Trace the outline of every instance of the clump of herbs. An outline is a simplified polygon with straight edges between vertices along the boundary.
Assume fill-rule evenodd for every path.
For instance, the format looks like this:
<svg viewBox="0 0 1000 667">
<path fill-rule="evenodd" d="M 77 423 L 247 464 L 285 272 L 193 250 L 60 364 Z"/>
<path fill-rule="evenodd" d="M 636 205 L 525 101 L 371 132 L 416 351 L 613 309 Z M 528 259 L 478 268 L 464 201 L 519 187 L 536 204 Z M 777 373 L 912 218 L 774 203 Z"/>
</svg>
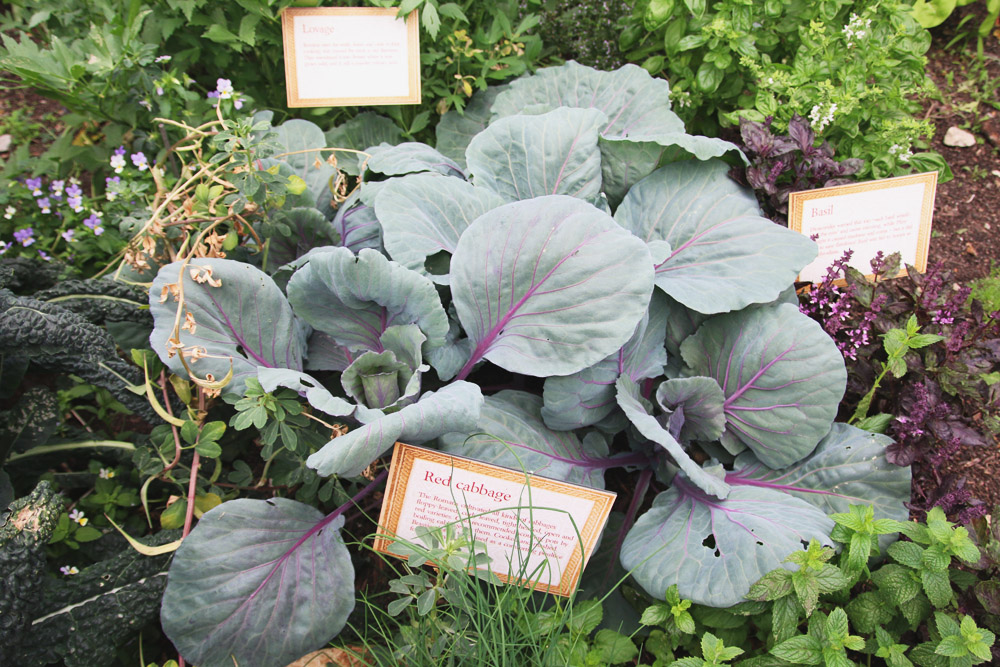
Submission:
<svg viewBox="0 0 1000 667">
<path fill-rule="evenodd" d="M 898 465 L 925 465 L 942 493 L 915 488 L 915 497 L 923 497 L 925 507 L 940 506 L 968 520 L 983 513 L 984 506 L 976 503 L 960 481 L 941 474 L 939 467 L 965 447 L 989 445 L 1000 431 L 1000 311 L 987 312 L 978 300 L 970 297 L 970 288 L 955 284 L 940 264 L 922 274 L 910 265 L 901 277 L 899 253 L 884 259 L 880 254 L 871 261 L 871 278 L 849 265 L 849 252 L 829 268 L 823 281 L 802 297 L 800 309 L 819 322 L 834 339 L 848 362 L 848 384 L 842 410 L 855 410 L 852 419 L 865 428 L 890 434 L 896 441 L 887 450 L 887 459 Z"/>
<path fill-rule="evenodd" d="M 741 117 L 740 126 L 742 148 L 752 163 L 746 169 L 744 182 L 753 188 L 767 217 L 784 225 L 789 194 L 793 192 L 840 185 L 853 182 L 847 177 L 857 173 L 865 162 L 853 157 L 842 161 L 834 160 L 834 152 L 827 141 L 815 146 L 816 135 L 806 118 L 796 114 L 790 120 L 787 135 L 777 134 L 771 130 L 773 116 L 759 123 Z"/>
<path fill-rule="evenodd" d="M 617 69 L 629 61 L 619 48 L 620 30 L 612 17 L 626 16 L 630 11 L 629 5 L 623 0 L 603 0 L 591 3 L 578 3 L 565 0 L 549 0 L 541 5 L 539 35 L 547 51 L 564 60 L 572 59 L 582 64 L 605 70 Z M 530 2 L 522 0 L 519 4 L 522 15 L 527 14 Z"/>
</svg>

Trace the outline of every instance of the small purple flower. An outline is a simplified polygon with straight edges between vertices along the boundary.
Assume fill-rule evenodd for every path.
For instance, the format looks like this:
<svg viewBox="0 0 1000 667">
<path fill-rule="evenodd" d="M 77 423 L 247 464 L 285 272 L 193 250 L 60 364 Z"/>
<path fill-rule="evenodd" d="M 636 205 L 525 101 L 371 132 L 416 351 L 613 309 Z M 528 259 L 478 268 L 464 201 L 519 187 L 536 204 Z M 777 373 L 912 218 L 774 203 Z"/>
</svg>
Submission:
<svg viewBox="0 0 1000 667">
<path fill-rule="evenodd" d="M 33 244 L 36 241 L 33 237 L 33 229 L 30 227 L 15 231 L 13 235 L 15 240 L 20 243 L 23 247 L 27 247 Z"/>
<path fill-rule="evenodd" d="M 80 212 L 83 210 L 82 199 L 83 198 L 71 196 L 67 198 L 67 203 L 74 212 Z"/>
<path fill-rule="evenodd" d="M 72 182 L 71 180 L 71 184 L 66 188 L 65 192 L 67 196 L 72 197 L 77 197 L 82 195 L 82 191 L 80 187 L 78 182 Z"/>
<path fill-rule="evenodd" d="M 141 171 L 146 170 L 149 166 L 148 160 L 145 155 L 141 151 L 136 153 L 132 153 L 130 157 L 133 164 Z"/>
<path fill-rule="evenodd" d="M 47 254 L 46 252 L 41 249 L 37 249 L 40 256 L 43 260 L 48 262 L 52 261 L 52 257 Z"/>
<path fill-rule="evenodd" d="M 63 191 L 65 187 L 65 180 L 55 180 L 50 185 L 50 191 L 57 197 L 61 196 Z"/>
<path fill-rule="evenodd" d="M 92 212 L 90 216 L 83 221 L 83 224 L 88 228 L 92 230 L 95 235 L 101 235 L 104 231 L 101 225 L 101 215 L 97 212 Z"/>
<path fill-rule="evenodd" d="M 40 176 L 35 178 L 30 178 L 26 179 L 25 184 L 32 192 L 33 195 L 37 197 L 43 194 L 42 188 L 41 190 L 42 180 Z"/>
<path fill-rule="evenodd" d="M 155 58 L 154 62 L 159 63 L 165 62 L 169 62 L 171 60 L 171 56 L 169 55 L 160 55 Z"/>
<path fill-rule="evenodd" d="M 148 110 L 148 111 L 152 111 L 152 105 L 150 101 L 145 99 L 143 99 L 138 102 L 140 106 L 142 106 Z"/>
<path fill-rule="evenodd" d="M 42 211 L 43 214 L 51 213 L 51 203 L 48 197 L 43 197 L 36 200 L 39 207 Z"/>
<path fill-rule="evenodd" d="M 0 255 L 4 254 L 13 246 L 13 242 L 0 242 Z"/>
<path fill-rule="evenodd" d="M 164 95 L 164 90 L 161 86 L 157 86 L 156 89 L 156 93 L 159 97 L 160 96 Z"/>
<path fill-rule="evenodd" d="M 75 575 L 79 573 L 79 569 L 74 566 L 60 566 L 60 572 L 64 575 L 68 576 Z"/>
<path fill-rule="evenodd" d="M 75 230 L 71 229 L 65 231 L 61 234 L 62 238 L 67 242 L 74 242 Z"/>
<path fill-rule="evenodd" d="M 242 97 L 237 94 L 233 99 L 234 108 L 238 110 L 243 108 L 244 102 Z"/>
</svg>

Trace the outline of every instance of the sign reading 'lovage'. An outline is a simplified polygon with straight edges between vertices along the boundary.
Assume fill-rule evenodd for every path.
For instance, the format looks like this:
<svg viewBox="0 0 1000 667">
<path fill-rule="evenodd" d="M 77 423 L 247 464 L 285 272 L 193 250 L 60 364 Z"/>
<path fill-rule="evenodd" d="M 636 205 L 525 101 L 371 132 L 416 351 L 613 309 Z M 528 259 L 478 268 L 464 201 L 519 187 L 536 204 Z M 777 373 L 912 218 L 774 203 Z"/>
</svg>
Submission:
<svg viewBox="0 0 1000 667">
<path fill-rule="evenodd" d="M 605 525 L 616 494 L 541 477 L 428 449 L 396 443 L 379 523 L 383 534 L 419 544 L 418 529 L 443 527 L 452 523 L 457 530 L 471 531 L 473 539 L 484 543 L 490 561 L 488 568 L 503 581 L 566 596 L 572 593 Z M 375 550 L 399 556 L 393 549 L 394 539 L 383 537 L 375 541 Z"/>
<path fill-rule="evenodd" d="M 286 8 L 282 13 L 282 23 L 286 79 L 287 103 L 289 107 L 400 104 L 419 103 L 421 99 L 417 13 L 413 12 L 404 19 L 397 19 L 397 8 L 316 7 L 312 8 Z"/>
</svg>

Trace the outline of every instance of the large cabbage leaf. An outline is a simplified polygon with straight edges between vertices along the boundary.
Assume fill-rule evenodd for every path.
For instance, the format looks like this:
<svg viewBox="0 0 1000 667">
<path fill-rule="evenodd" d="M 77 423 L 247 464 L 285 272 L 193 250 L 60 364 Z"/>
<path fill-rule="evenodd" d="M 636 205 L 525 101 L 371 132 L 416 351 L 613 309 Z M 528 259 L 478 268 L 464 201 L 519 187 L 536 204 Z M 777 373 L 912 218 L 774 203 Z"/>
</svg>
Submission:
<svg viewBox="0 0 1000 667">
<path fill-rule="evenodd" d="M 786 468 L 773 470 L 764 465 L 750 452 L 745 452 L 736 459 L 733 472 L 726 474 L 727 481 L 734 485 L 748 485 L 779 490 L 809 502 L 828 514 L 848 511 L 850 505 L 872 505 L 877 518 L 890 518 L 906 522 L 909 512 L 905 504 L 910 498 L 911 472 L 909 466 L 896 466 L 885 459 L 885 450 L 892 440 L 886 436 L 872 433 L 843 423 L 835 423 L 810 456 Z"/>
<path fill-rule="evenodd" d="M 298 316 L 314 328 L 327 334 L 339 344 L 353 350 L 383 351 L 380 336 L 392 325 L 417 324 L 427 338 L 426 347 L 431 348 L 441 344 L 448 331 L 448 320 L 434 285 L 429 279 L 394 262 L 374 250 L 362 249 L 357 256 L 345 248 L 336 248 L 314 256 L 292 276 L 287 286 L 288 299 Z"/>
<path fill-rule="evenodd" d="M 846 387 L 846 371 L 843 359 L 835 344 L 817 323 L 799 312 L 795 305 L 783 304 L 775 307 L 757 308 L 717 316 L 708 320 L 681 345 L 681 353 L 692 374 L 713 378 L 725 393 L 726 432 L 744 443 L 770 468 L 784 467 L 807 456 L 830 429 Z"/>
<path fill-rule="evenodd" d="M 484 213 L 505 203 L 506 199 L 486 188 L 475 187 L 468 182 L 431 173 L 422 173 L 388 181 L 379 191 L 375 199 L 375 212 L 382 227 L 384 247 L 395 261 L 410 269 L 426 275 L 438 284 L 449 284 L 448 273 L 434 275 L 425 266 L 427 259 L 438 253 L 453 254 L 462 234 L 474 220 Z"/>
<path fill-rule="evenodd" d="M 544 195 L 564 194 L 595 202 L 601 192 L 601 158 L 597 143 L 599 129 L 606 121 L 604 114 L 597 110 L 561 108 L 538 116 L 519 115 L 497 120 L 472 140 L 467 150 L 468 167 L 477 186 L 488 188 L 508 200 L 523 200 Z"/>
<path fill-rule="evenodd" d="M 581 200 L 566 196 L 552 195 L 498 207 L 478 218 L 462 236 L 451 262 L 453 299 L 460 322 L 476 348 L 458 376 L 462 380 L 482 357 L 508 370 L 534 376 L 570 374 L 586 368 L 615 352 L 629 339 L 647 309 L 652 289 L 652 260 L 644 243 L 619 227 L 609 216 Z"/>
<path fill-rule="evenodd" d="M 678 474 L 671 488 L 657 496 L 648 512 L 638 519 L 622 544 L 621 563 L 648 593 L 661 599 L 670 586 L 676 584 L 680 595 L 697 603 L 725 608 L 741 602 L 752 584 L 768 572 L 779 567 L 793 567 L 783 561 L 793 551 L 800 550 L 814 539 L 825 545 L 831 545 L 829 534 L 834 524 L 823 511 L 811 504 L 777 490 L 762 487 L 734 486 L 725 500 L 709 496 Z"/>
<path fill-rule="evenodd" d="M 184 326 L 188 314 L 193 318 L 193 326 L 179 329 L 179 342 L 186 350 L 204 352 L 204 358 L 187 357 L 188 364 L 202 380 L 211 375 L 218 381 L 233 373 L 226 390 L 242 394 L 246 378 L 256 376 L 258 366 L 301 370 L 305 341 L 305 333 L 281 291 L 270 277 L 251 265 L 231 260 L 217 259 L 196 259 L 187 264 L 176 262 L 161 268 L 150 290 L 150 307 L 155 325 L 150 338 L 151 347 L 174 373 L 186 378 L 187 373 L 180 359 L 181 352 L 172 353 L 168 342 L 174 332 L 175 321 Z M 183 279 L 183 312 L 177 317 L 176 289 L 180 286 Z"/>
<path fill-rule="evenodd" d="M 615 214 L 616 221 L 647 242 L 663 240 L 670 244 L 671 255 L 656 267 L 656 284 L 677 301 L 698 312 L 711 314 L 737 310 L 751 304 L 772 302 L 796 277 L 801 269 L 816 256 L 816 244 L 802 235 L 779 226 L 762 217 L 752 191 L 742 188 L 728 177 L 728 164 L 713 160 L 706 162 L 687 161 L 674 163 L 657 170 L 630 189 Z"/>
<path fill-rule="evenodd" d="M 619 350 L 593 366 L 568 376 L 553 376 L 545 379 L 543 391 L 544 405 L 541 413 L 548 427 L 558 430 L 569 430 L 597 424 L 611 413 L 617 406 L 615 398 L 615 382 L 620 375 L 625 374 L 634 381 L 661 376 L 668 357 L 663 344 L 667 323 L 666 296 L 661 292 L 654 290 L 647 313 L 637 326 L 632 338 Z"/>
<path fill-rule="evenodd" d="M 534 74 L 511 82 L 508 89 L 498 95 L 492 107 L 494 119 L 515 115 L 530 109 L 536 112 L 564 107 L 599 109 L 607 117 L 600 129 L 602 136 L 613 137 L 674 132 L 683 132 L 683 123 L 671 109 L 669 84 L 665 80 L 653 78 L 642 68 L 632 64 L 628 64 L 612 72 L 604 72 L 570 61 L 561 66 L 541 69 Z"/>
<path fill-rule="evenodd" d="M 238 499 L 224 503 L 207 512 L 177 550 L 171 565 L 161 608 L 161 618 L 164 631 L 184 658 L 203 667 L 267 667 L 286 664 L 324 645 L 342 629 L 355 603 L 353 565 L 339 532 L 345 520 L 339 515 L 330 523 L 318 509 L 289 499 L 275 498 L 268 500 Z"/>
</svg>

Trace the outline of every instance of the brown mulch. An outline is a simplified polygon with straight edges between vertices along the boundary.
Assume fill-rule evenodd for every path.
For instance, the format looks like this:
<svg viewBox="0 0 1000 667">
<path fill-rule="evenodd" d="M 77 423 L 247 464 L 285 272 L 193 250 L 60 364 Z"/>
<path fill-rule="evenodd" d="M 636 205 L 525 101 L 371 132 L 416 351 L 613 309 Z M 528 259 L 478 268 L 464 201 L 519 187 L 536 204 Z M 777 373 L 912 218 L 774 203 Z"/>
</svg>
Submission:
<svg viewBox="0 0 1000 667">
<path fill-rule="evenodd" d="M 948 49 L 944 48 L 960 30 L 971 32 L 981 23 L 983 10 L 976 3 L 958 10 L 945 24 L 932 30 L 933 43 L 928 55 L 928 74 L 941 91 L 940 99 L 926 102 L 926 116 L 937 128 L 930 148 L 944 155 L 954 174 L 954 180 L 938 185 L 928 264 L 940 262 L 951 271 L 953 280 L 961 286 L 988 275 L 994 262 L 1000 268 L 1000 109 L 1000 87 L 1000 28 L 984 41 L 984 74 L 976 78 L 975 39 L 971 38 Z M 915 496 L 934 488 L 939 480 L 952 476 L 965 479 L 966 489 L 991 507 L 1000 505 L 1000 446 L 994 438 L 992 446 L 963 449 L 936 469 L 915 466 L 914 477 Z M 943 144 L 944 135 L 952 125 L 971 131 L 977 138 L 977 145 L 966 148 L 949 147 Z M 976 15 L 960 27 L 960 23 L 967 14 Z"/>
</svg>

